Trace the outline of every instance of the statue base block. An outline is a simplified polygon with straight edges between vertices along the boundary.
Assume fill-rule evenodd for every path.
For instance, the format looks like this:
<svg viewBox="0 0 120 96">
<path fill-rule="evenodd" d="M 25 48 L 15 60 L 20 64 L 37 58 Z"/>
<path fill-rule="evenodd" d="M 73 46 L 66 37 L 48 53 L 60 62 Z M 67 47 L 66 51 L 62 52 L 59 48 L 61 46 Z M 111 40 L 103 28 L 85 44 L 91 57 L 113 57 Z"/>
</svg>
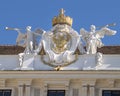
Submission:
<svg viewBox="0 0 120 96">
<path fill-rule="evenodd" d="M 34 55 L 31 55 L 27 54 L 29 55 L 24 55 L 23 59 L 23 63 L 21 67 L 21 70 L 34 70 Z"/>
</svg>

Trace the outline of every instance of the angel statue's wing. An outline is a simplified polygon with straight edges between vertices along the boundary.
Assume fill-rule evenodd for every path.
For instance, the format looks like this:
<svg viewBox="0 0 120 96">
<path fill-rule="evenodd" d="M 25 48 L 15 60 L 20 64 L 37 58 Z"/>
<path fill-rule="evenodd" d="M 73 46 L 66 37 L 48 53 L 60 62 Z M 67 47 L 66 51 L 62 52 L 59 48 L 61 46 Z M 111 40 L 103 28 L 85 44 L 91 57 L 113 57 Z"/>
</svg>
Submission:
<svg viewBox="0 0 120 96">
<path fill-rule="evenodd" d="M 43 42 L 44 34 L 47 32 L 41 29 L 36 29 L 34 32 L 33 37 L 35 45 L 35 50 L 34 51 L 35 53 L 39 53 L 41 50 L 43 46 Z"/>
<path fill-rule="evenodd" d="M 87 40 L 89 33 L 83 28 L 80 29 L 80 34 L 82 38 L 86 43 L 87 41 Z"/>
<path fill-rule="evenodd" d="M 24 47 L 27 45 L 25 44 L 26 42 L 26 36 L 27 38 L 26 34 L 21 33 L 19 32 L 17 37 L 16 40 L 17 45 Z"/>
<path fill-rule="evenodd" d="M 110 35 L 115 35 L 116 33 L 116 31 L 115 30 L 111 30 L 111 29 L 104 27 L 106 28 L 102 28 L 101 30 L 96 31 L 96 38 L 101 39 L 99 38 L 104 38 L 105 35 L 112 36 Z"/>
<path fill-rule="evenodd" d="M 43 29 L 36 29 L 35 32 L 36 34 L 41 35 L 45 32 Z"/>
<path fill-rule="evenodd" d="M 41 42 L 42 38 L 42 35 L 46 32 L 44 30 L 40 29 L 36 29 L 33 34 L 33 41 L 35 45 L 35 49 L 38 47 L 40 42 Z"/>
</svg>

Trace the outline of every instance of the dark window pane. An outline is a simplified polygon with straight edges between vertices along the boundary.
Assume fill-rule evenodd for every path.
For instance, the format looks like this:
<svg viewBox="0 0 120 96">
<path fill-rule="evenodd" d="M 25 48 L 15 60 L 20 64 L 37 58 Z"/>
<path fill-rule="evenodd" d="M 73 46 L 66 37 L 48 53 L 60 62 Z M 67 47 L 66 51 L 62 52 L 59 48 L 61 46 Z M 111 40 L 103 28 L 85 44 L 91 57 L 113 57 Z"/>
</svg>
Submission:
<svg viewBox="0 0 120 96">
<path fill-rule="evenodd" d="M 7 89 L 4 90 L 3 88 L 1 91 L 0 89 L 0 96 L 11 96 L 11 90 Z"/>
<path fill-rule="evenodd" d="M 111 96 L 111 91 L 107 90 L 104 90 L 103 92 L 103 96 Z"/>
<path fill-rule="evenodd" d="M 0 96 L 3 96 L 3 92 L 4 91 L 0 90 Z"/>
<path fill-rule="evenodd" d="M 102 95 L 103 96 L 120 96 L 120 90 L 103 90 Z"/>
<path fill-rule="evenodd" d="M 46 96 L 65 96 L 65 90 L 48 90 L 48 95 Z"/>
<path fill-rule="evenodd" d="M 11 92 L 10 91 L 6 91 L 5 93 L 4 91 L 4 96 L 11 96 Z"/>
<path fill-rule="evenodd" d="M 65 91 L 58 91 L 57 94 L 57 96 L 65 96 Z"/>
<path fill-rule="evenodd" d="M 120 91 L 118 90 L 114 90 L 116 91 L 112 91 L 112 96 L 120 96 Z"/>
</svg>

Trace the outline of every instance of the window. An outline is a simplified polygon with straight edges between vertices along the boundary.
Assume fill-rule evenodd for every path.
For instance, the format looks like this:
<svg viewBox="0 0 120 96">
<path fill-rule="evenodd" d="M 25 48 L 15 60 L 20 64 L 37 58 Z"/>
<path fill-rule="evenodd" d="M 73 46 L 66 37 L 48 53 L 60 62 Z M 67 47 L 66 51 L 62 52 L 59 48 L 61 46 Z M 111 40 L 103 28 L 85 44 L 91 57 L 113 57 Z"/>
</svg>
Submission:
<svg viewBox="0 0 120 96">
<path fill-rule="evenodd" d="M 120 96 L 120 90 L 103 90 L 102 92 L 102 96 Z"/>
<path fill-rule="evenodd" d="M 1 90 L 0 91 L 0 96 L 11 96 L 11 94 L 12 90 L 10 89 L 3 89 Z"/>
<path fill-rule="evenodd" d="M 48 90 L 48 92 L 47 96 L 65 96 L 65 90 Z"/>
</svg>

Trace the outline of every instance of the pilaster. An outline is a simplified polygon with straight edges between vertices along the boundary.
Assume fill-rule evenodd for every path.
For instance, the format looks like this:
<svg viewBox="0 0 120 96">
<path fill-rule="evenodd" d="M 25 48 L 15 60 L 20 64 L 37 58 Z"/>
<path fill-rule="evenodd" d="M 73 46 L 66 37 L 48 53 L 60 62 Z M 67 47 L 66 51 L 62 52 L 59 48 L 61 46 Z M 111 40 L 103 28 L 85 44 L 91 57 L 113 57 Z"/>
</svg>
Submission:
<svg viewBox="0 0 120 96">
<path fill-rule="evenodd" d="M 18 96 L 30 96 L 31 92 L 30 94 L 31 90 L 31 81 L 33 80 L 29 79 L 19 79 L 18 82 Z"/>
<path fill-rule="evenodd" d="M 48 90 L 47 86 L 48 86 L 46 82 L 44 85 L 44 95 L 42 96 L 47 96 L 47 88 Z"/>
<path fill-rule="evenodd" d="M 96 80 L 82 80 L 82 96 L 95 96 L 95 84 Z"/>
<path fill-rule="evenodd" d="M 18 96 L 24 96 L 24 90 L 25 92 L 23 85 L 24 84 L 18 84 Z"/>
<path fill-rule="evenodd" d="M 65 84 L 65 96 L 68 96 L 69 92 L 69 83 Z"/>
<path fill-rule="evenodd" d="M 5 79 L 0 79 L 0 87 L 5 87 Z"/>
<path fill-rule="evenodd" d="M 83 83 L 82 86 L 82 96 L 87 96 L 87 92 L 88 94 L 87 89 L 87 84 Z"/>
</svg>

